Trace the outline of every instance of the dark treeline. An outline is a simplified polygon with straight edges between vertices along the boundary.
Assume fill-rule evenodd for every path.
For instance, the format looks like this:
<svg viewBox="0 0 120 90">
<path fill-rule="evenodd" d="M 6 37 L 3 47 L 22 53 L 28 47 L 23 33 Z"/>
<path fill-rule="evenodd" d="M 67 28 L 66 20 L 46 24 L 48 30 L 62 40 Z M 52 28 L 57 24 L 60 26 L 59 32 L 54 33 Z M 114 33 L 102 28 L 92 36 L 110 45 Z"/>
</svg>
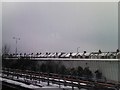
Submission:
<svg viewBox="0 0 120 90">
<path fill-rule="evenodd" d="M 33 61 L 25 59 L 26 60 L 21 59 L 17 60 L 8 60 L 4 59 L 2 62 L 2 67 L 5 68 L 3 67 L 8 68 L 17 69 L 26 70 L 30 70 L 40 72 L 53 73 L 65 75 L 70 75 L 74 76 L 83 77 L 91 78 L 93 77 L 93 73 L 92 72 L 89 68 L 90 67 L 81 68 L 83 67 L 79 66 L 75 68 L 71 67 L 72 68 L 67 68 L 63 65 L 60 63 L 53 61 L 49 61 L 43 62 L 40 64 L 39 65 L 38 61 Z M 102 73 L 101 73 L 97 70 L 95 73 L 97 78 L 101 78 L 102 77 Z"/>
</svg>

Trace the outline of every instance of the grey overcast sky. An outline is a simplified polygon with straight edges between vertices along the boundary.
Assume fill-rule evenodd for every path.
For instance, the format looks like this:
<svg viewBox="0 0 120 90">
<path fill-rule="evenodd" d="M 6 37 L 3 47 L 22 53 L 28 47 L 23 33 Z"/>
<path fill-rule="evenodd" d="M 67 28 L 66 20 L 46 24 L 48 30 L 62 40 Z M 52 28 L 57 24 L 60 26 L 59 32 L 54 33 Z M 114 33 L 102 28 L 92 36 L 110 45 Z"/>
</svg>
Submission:
<svg viewBox="0 0 120 90">
<path fill-rule="evenodd" d="M 15 40 L 11 38 L 16 37 L 20 37 L 20 39 L 18 42 L 18 51 L 21 52 L 31 53 L 32 52 L 59 52 L 63 51 L 68 52 L 76 52 L 76 48 L 79 47 L 79 52 L 83 52 L 85 50 L 88 52 L 94 51 L 98 51 L 100 49 L 103 51 L 115 51 L 118 47 L 118 10 L 117 3 L 113 3 L 85 2 L 66 2 L 68 3 L 62 2 L 36 2 L 38 3 L 30 2 L 16 2 L 18 3 L 10 2 L 6 2 L 2 4 L 2 40 L 2 45 L 8 44 L 11 48 L 11 52 L 15 52 Z"/>
</svg>

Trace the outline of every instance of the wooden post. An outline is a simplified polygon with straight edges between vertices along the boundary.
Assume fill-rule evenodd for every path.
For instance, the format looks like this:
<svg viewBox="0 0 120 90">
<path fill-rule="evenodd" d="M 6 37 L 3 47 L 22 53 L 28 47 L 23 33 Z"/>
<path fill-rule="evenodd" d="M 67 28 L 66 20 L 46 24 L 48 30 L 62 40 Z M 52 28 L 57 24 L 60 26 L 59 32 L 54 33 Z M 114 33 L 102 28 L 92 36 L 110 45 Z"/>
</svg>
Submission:
<svg viewBox="0 0 120 90">
<path fill-rule="evenodd" d="M 40 82 L 40 71 L 39 73 L 39 84 Z"/>
<path fill-rule="evenodd" d="M 21 78 L 22 76 L 22 71 L 20 70 Z"/>
<path fill-rule="evenodd" d="M 14 77 L 14 70 L 12 74 L 12 80 Z"/>
<path fill-rule="evenodd" d="M 19 70 L 16 71 L 17 75 L 17 79 L 19 79 Z"/>
<path fill-rule="evenodd" d="M 72 86 L 72 90 L 74 90 L 73 80 L 72 82 L 71 80 Z"/>
<path fill-rule="evenodd" d="M 60 87 L 60 77 L 59 79 L 59 89 Z"/>
<path fill-rule="evenodd" d="M 32 82 L 32 74 L 30 72 L 30 79 Z"/>
<path fill-rule="evenodd" d="M 79 90 L 81 89 L 80 82 L 78 82 L 78 86 Z"/>
<path fill-rule="evenodd" d="M 49 85 L 49 72 L 48 74 L 48 87 Z"/>
<path fill-rule="evenodd" d="M 9 75 L 9 67 L 7 71 L 6 69 L 7 73 L 7 78 Z"/>
<path fill-rule="evenodd" d="M 35 77 L 34 81 L 36 85 L 37 84 L 37 80 L 36 73 L 34 79 Z"/>
<path fill-rule="evenodd" d="M 64 86 L 66 86 L 66 81 L 64 76 Z"/>
</svg>

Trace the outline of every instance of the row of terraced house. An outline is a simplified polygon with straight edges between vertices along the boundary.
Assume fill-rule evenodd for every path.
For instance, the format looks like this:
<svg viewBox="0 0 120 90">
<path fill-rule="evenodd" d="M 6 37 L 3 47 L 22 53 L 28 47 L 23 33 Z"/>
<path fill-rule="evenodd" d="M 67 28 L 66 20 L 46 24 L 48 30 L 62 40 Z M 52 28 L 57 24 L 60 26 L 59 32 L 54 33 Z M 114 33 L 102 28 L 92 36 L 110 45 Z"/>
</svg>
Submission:
<svg viewBox="0 0 120 90">
<path fill-rule="evenodd" d="M 114 52 L 101 52 L 100 50 L 97 52 L 93 52 L 89 53 L 85 51 L 83 53 L 77 52 L 72 52 L 68 53 L 64 52 L 52 52 L 38 53 L 34 54 L 34 53 L 29 54 L 23 53 L 25 54 L 19 53 L 21 54 L 3 54 L 2 57 L 5 58 L 13 58 L 17 57 L 18 58 L 23 58 L 21 57 L 25 58 L 23 57 L 32 58 L 78 58 L 85 59 L 83 58 L 88 59 L 119 59 L 120 57 L 120 53 L 118 49 Z"/>
</svg>

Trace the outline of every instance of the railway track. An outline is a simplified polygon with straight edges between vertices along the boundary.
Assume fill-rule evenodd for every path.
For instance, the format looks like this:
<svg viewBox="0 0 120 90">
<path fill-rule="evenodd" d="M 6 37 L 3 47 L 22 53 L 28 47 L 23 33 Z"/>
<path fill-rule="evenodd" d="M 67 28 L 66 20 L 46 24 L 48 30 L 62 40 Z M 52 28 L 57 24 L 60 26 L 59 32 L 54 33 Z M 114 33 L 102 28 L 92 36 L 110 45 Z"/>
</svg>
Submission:
<svg viewBox="0 0 120 90">
<path fill-rule="evenodd" d="M 36 82 L 37 81 L 43 81 L 48 83 L 48 86 L 51 82 L 52 83 L 60 85 L 71 86 L 73 90 L 74 90 L 74 87 L 83 88 L 88 89 L 88 90 L 92 88 L 94 90 L 120 90 L 120 83 L 105 82 L 101 82 L 88 80 L 81 80 L 80 78 L 71 76 L 69 75 L 62 75 L 58 74 L 50 73 L 37 72 L 28 70 L 22 70 L 16 69 L 4 68 L 2 72 L 3 76 L 2 74 L 2 77 L 10 79 L 14 79 L 15 76 L 19 82 L 20 80 L 18 79 L 22 77 L 23 79 L 24 77 L 24 81 L 21 82 L 33 84 L 37 85 Z M 30 82 L 30 81 L 34 81 L 35 82 Z M 11 78 L 9 77 L 10 75 L 11 77 Z M 29 78 L 29 82 L 28 80 Z"/>
</svg>

